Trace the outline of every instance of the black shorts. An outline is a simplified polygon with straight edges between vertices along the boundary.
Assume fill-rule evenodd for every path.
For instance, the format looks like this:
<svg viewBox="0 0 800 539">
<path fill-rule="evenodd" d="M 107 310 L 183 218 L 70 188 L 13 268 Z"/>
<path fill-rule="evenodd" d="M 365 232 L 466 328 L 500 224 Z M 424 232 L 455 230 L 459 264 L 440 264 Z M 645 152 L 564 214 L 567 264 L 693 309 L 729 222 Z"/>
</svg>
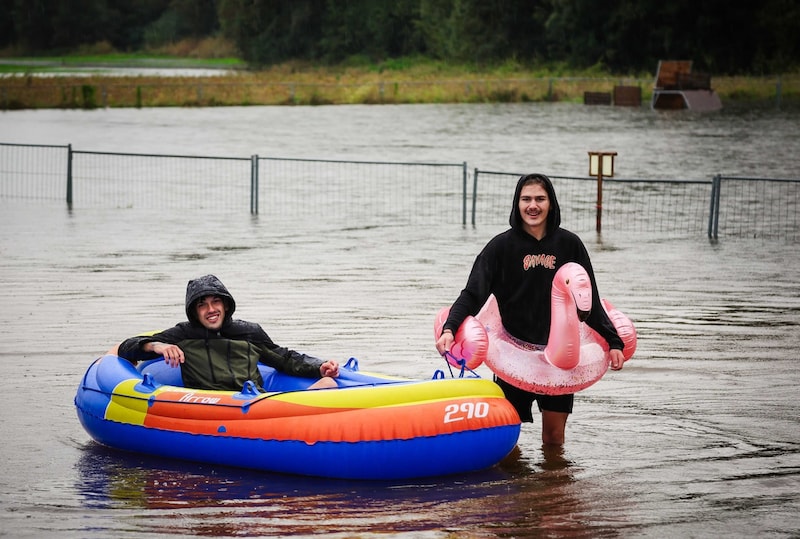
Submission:
<svg viewBox="0 0 800 539">
<path fill-rule="evenodd" d="M 516 387 L 501 379 L 495 376 L 494 380 L 502 389 L 506 398 L 514 407 L 517 411 L 522 422 L 533 422 L 532 409 L 533 402 L 536 401 L 540 412 L 543 411 L 549 411 L 567 413 L 572 413 L 574 398 L 574 394 L 559 395 L 555 396 L 539 394 L 526 391 Z"/>
</svg>

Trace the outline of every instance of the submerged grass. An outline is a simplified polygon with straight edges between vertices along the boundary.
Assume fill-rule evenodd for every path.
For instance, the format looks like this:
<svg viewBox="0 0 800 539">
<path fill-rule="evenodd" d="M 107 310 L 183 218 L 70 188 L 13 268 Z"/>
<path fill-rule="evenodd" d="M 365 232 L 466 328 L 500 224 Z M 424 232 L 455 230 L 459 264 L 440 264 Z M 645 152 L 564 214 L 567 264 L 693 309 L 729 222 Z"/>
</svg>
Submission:
<svg viewBox="0 0 800 539">
<path fill-rule="evenodd" d="M 55 57 L 17 58 L 0 60 L 0 68 L 5 74 L 0 80 L 0 109 L 131 107 L 366 104 L 525 102 L 558 101 L 583 103 L 588 93 L 611 94 L 616 86 L 637 87 L 642 103 L 649 103 L 654 75 L 611 76 L 596 69 L 569 72 L 560 66 L 526 67 L 511 61 L 493 66 L 455 65 L 423 59 L 405 58 L 373 64 L 362 58 L 354 58 L 333 67 L 294 62 L 278 65 L 262 70 L 249 70 L 243 62 L 233 57 L 209 58 L 188 58 L 167 55 L 110 53 Z M 777 98 L 787 102 L 800 102 L 800 73 L 776 77 L 713 77 L 712 85 L 723 101 L 732 100 L 774 102 Z M 117 75 L 108 69 L 118 67 L 143 68 L 219 69 L 219 74 L 200 76 Z"/>
</svg>

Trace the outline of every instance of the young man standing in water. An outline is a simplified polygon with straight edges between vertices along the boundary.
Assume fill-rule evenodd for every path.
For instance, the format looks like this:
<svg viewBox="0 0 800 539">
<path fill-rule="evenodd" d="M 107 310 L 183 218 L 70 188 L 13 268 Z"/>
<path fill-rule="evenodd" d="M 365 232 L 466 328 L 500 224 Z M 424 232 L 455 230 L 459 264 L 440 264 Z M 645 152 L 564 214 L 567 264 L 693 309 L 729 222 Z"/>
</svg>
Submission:
<svg viewBox="0 0 800 539">
<path fill-rule="evenodd" d="M 119 356 L 134 362 L 164 357 L 166 363 L 172 367 L 180 367 L 184 385 L 189 388 L 239 391 L 249 379 L 261 389 L 264 381 L 256 365 L 260 362 L 292 375 L 318 379 L 308 389 L 331 388 L 337 387 L 335 379 L 339 373 L 339 364 L 332 360 L 326 361 L 281 347 L 274 343 L 258 323 L 232 319 L 236 305 L 233 297 L 221 281 L 212 274 L 188 281 L 186 293 L 185 308 L 188 321 L 149 336 L 132 337 L 120 343 L 116 351 Z"/>
<path fill-rule="evenodd" d="M 492 293 L 496 296 L 504 328 L 513 336 L 529 343 L 546 344 L 549 337 L 552 281 L 558 269 L 568 262 L 576 262 L 586 269 L 593 287 L 592 310 L 586 322 L 608 342 L 612 369 L 619 370 L 624 365 L 623 343 L 601 304 L 588 252 L 578 236 L 560 227 L 560 208 L 550 179 L 541 173 L 521 176 L 517 184 L 509 220 L 511 228 L 490 240 L 476 259 L 466 285 L 451 308 L 435 347 L 441 355 L 450 350 L 455 334 L 466 317 L 476 315 Z M 552 396 L 533 393 L 518 388 L 499 377 L 495 376 L 507 399 L 514 405 L 523 422 L 532 422 L 532 404 L 536 401 L 542 416 L 542 440 L 545 445 L 563 445 L 567 419 L 573 408 L 574 394 Z M 525 261 L 548 261 L 540 263 L 525 263 Z"/>
</svg>

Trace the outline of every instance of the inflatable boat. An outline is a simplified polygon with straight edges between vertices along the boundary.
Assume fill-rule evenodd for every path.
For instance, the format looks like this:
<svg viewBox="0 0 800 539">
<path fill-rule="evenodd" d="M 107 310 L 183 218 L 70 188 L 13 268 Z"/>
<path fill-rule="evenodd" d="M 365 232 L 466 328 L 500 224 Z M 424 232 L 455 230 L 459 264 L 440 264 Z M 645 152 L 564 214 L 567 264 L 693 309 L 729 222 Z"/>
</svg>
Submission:
<svg viewBox="0 0 800 539">
<path fill-rule="evenodd" d="M 112 448 L 171 458 L 273 472 L 342 479 L 394 480 L 464 473 L 492 467 L 513 451 L 520 433 L 520 419 L 495 382 L 475 376 L 448 377 L 438 370 L 430 380 L 411 380 L 360 371 L 354 358 L 341 368 L 336 388 L 305 390 L 314 380 L 289 376 L 261 364 L 264 393 L 248 382 L 241 392 L 200 390 L 183 387 L 179 368 L 170 368 L 160 359 L 135 365 L 111 353 L 93 361 L 78 387 L 75 404 L 80 422 L 94 440 Z"/>
</svg>

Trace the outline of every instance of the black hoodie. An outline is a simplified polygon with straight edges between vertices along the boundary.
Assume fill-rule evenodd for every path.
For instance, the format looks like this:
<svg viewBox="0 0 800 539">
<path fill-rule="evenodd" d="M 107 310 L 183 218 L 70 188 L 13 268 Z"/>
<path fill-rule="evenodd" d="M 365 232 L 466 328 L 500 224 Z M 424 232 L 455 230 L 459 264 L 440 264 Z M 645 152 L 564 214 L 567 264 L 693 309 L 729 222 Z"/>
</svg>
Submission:
<svg viewBox="0 0 800 539">
<path fill-rule="evenodd" d="M 160 342 L 177 345 L 184 351 L 185 361 L 180 367 L 184 386 L 193 388 L 227 390 L 241 390 L 246 380 L 253 380 L 259 388 L 264 384 L 256 364 L 260 362 L 292 375 L 320 378 L 320 366 L 323 360 L 281 347 L 274 343 L 259 324 L 231 318 L 237 306 L 233 297 L 221 281 L 212 274 L 188 281 L 187 285 L 185 307 L 188 322 L 182 322 L 171 328 L 151 335 L 130 338 L 120 344 L 118 355 L 133 362 L 158 358 L 157 354 L 142 351 L 142 346 L 148 342 Z M 219 331 L 210 331 L 201 324 L 196 315 L 196 302 L 206 296 L 220 296 L 226 305 L 225 321 Z"/>
<path fill-rule="evenodd" d="M 576 262 L 586 269 L 593 285 L 593 303 L 590 315 L 586 322 L 604 338 L 612 349 L 623 349 L 623 344 L 601 304 L 588 252 L 578 236 L 560 227 L 560 208 L 551 181 L 543 174 L 522 176 L 517 183 L 509 219 L 511 228 L 491 239 L 477 257 L 465 287 L 451 308 L 449 316 L 443 327 L 455 333 L 467 315 L 476 315 L 491 294 L 495 294 L 504 327 L 514 336 L 530 343 L 546 345 L 549 334 L 551 315 L 551 286 L 556 271 L 567 262 Z M 527 233 L 523 227 L 518 203 L 522 187 L 533 176 L 540 180 L 549 196 L 550 203 L 545 236 L 539 240 Z"/>
</svg>

